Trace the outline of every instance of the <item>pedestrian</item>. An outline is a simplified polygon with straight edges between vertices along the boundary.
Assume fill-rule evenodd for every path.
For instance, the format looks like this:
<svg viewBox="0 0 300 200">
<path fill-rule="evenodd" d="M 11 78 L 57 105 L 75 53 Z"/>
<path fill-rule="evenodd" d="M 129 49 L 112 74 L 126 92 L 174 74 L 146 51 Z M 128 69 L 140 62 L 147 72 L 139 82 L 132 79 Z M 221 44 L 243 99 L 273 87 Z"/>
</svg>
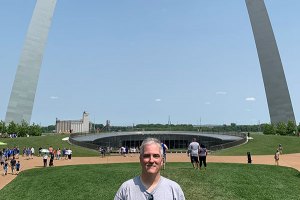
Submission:
<svg viewBox="0 0 300 200">
<path fill-rule="evenodd" d="M 53 152 L 53 147 L 51 146 L 50 145 L 48 149 L 50 154 L 51 153 Z"/>
<path fill-rule="evenodd" d="M 104 147 L 101 147 L 101 157 L 104 158 L 105 157 L 106 151 Z"/>
<path fill-rule="evenodd" d="M 14 174 L 14 170 L 16 165 L 16 161 L 14 156 L 10 162 L 11 169 L 12 173 L 12 176 Z"/>
<path fill-rule="evenodd" d="M 43 161 L 44 167 L 47 167 L 47 162 L 48 156 L 45 152 L 43 156 Z"/>
<path fill-rule="evenodd" d="M 120 149 L 121 155 L 123 155 L 125 158 L 126 154 L 126 149 L 123 145 Z"/>
<path fill-rule="evenodd" d="M 49 166 L 52 167 L 53 165 L 54 157 L 54 153 L 53 152 L 51 153 L 50 154 Z"/>
<path fill-rule="evenodd" d="M 61 152 L 60 148 L 58 148 L 56 152 L 56 159 L 59 160 L 60 160 Z"/>
<path fill-rule="evenodd" d="M 252 162 L 251 156 L 250 152 L 247 152 L 248 165 L 249 164 L 253 163 Z"/>
<path fill-rule="evenodd" d="M 35 153 L 35 151 L 34 147 L 31 147 L 30 151 L 31 155 L 30 156 L 32 160 Z"/>
<path fill-rule="evenodd" d="M 21 166 L 20 161 L 19 160 L 16 164 L 16 172 L 18 176 Z"/>
<path fill-rule="evenodd" d="M 69 151 L 68 158 L 69 159 L 71 160 L 72 156 L 72 151 L 70 147 L 68 150 Z"/>
<path fill-rule="evenodd" d="M 114 200 L 172 200 L 185 200 L 184 194 L 179 184 L 175 182 L 160 175 L 160 171 L 163 163 L 163 159 L 161 143 L 160 141 L 154 138 L 146 138 L 142 143 L 140 150 L 140 155 L 141 175 L 127 181 L 126 181 L 121 185 L 114 198 Z"/>
<path fill-rule="evenodd" d="M 198 160 L 200 146 L 198 142 L 197 143 L 196 138 L 193 138 L 192 142 L 189 144 L 188 148 L 188 152 L 187 152 L 191 159 L 191 163 L 192 163 L 194 169 L 198 169 L 200 168 L 199 165 L 199 158 Z"/>
<path fill-rule="evenodd" d="M 279 163 L 279 156 L 280 154 L 278 149 L 277 149 L 275 154 L 274 157 L 275 161 L 275 165 L 277 165 L 278 167 Z"/>
<path fill-rule="evenodd" d="M 278 149 L 280 154 L 282 155 L 283 153 L 283 146 L 280 144 L 279 143 Z"/>
<path fill-rule="evenodd" d="M 41 157 L 42 156 L 42 152 L 40 151 L 42 151 L 42 147 L 39 147 L 38 152 L 39 152 L 38 156 Z"/>
<path fill-rule="evenodd" d="M 168 148 L 166 144 L 162 142 L 161 144 L 162 148 L 163 162 L 163 169 L 165 169 L 166 163 L 166 155 Z"/>
<path fill-rule="evenodd" d="M 202 164 L 203 162 L 204 168 L 205 170 L 207 165 L 206 160 L 207 154 L 207 150 L 205 146 L 206 145 L 200 144 L 199 155 L 199 159 L 200 165 L 199 169 L 201 170 Z"/>
<path fill-rule="evenodd" d="M 5 175 L 7 175 L 8 167 L 8 163 L 5 159 L 5 162 L 3 166 L 3 171 L 4 169 L 3 173 L 3 177 Z"/>
<path fill-rule="evenodd" d="M 5 161 L 5 155 L 3 154 L 0 159 L 0 164 L 1 166 L 4 165 Z"/>
<path fill-rule="evenodd" d="M 66 149 L 65 150 L 65 159 L 67 160 L 69 157 L 69 153 L 70 153 L 68 148 Z"/>
</svg>

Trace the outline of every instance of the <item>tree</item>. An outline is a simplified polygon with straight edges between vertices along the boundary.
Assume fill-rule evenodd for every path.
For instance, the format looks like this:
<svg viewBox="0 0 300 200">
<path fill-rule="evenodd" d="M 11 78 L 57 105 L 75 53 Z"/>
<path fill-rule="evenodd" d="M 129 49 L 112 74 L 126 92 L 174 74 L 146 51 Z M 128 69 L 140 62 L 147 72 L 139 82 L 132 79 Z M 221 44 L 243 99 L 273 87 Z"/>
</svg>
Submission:
<svg viewBox="0 0 300 200">
<path fill-rule="evenodd" d="M 34 124 L 34 122 L 29 128 L 29 135 L 34 136 L 41 136 L 42 134 L 42 129 L 38 124 Z"/>
<path fill-rule="evenodd" d="M 275 135 L 276 134 L 276 130 L 274 125 L 272 124 L 264 124 L 263 127 L 263 134 L 268 135 Z"/>
<path fill-rule="evenodd" d="M 292 136 L 296 135 L 297 131 L 297 127 L 295 122 L 293 121 L 288 121 L 286 131 L 288 136 L 289 135 L 294 135 Z"/>
<path fill-rule="evenodd" d="M 232 123 L 230 124 L 231 130 L 232 131 L 236 131 L 237 130 L 237 126 L 236 123 Z"/>
<path fill-rule="evenodd" d="M 18 131 L 19 129 L 18 133 L 18 137 L 27 137 L 25 136 L 29 135 L 29 124 L 24 120 L 22 120 L 21 125 L 18 125 Z"/>
<path fill-rule="evenodd" d="M 6 133 L 7 131 L 7 129 L 4 121 L 1 120 L 0 123 L 0 133 Z"/>
<path fill-rule="evenodd" d="M 283 122 L 279 122 L 278 124 L 277 122 L 276 129 L 276 134 L 281 135 L 287 135 L 287 125 Z"/>
<path fill-rule="evenodd" d="M 18 132 L 18 128 L 17 124 L 12 121 L 11 121 L 8 126 L 7 129 L 7 133 L 10 134 L 17 134 Z"/>
</svg>

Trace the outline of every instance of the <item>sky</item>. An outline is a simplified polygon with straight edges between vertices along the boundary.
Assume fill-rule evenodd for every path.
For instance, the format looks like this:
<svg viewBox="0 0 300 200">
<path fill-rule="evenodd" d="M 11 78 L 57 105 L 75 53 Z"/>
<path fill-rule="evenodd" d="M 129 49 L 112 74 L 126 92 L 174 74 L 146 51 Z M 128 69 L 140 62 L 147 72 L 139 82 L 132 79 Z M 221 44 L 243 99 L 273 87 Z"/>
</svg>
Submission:
<svg viewBox="0 0 300 200">
<path fill-rule="evenodd" d="M 58 0 L 44 53 L 31 121 L 44 126 L 55 124 L 56 118 L 63 120 L 81 119 L 83 111 L 88 111 L 91 122 L 104 124 L 108 119 L 112 125 L 129 126 L 135 124 L 160 123 L 167 124 L 169 120 L 174 124 L 192 124 L 196 125 L 213 124 L 257 124 L 270 122 L 269 114 L 258 57 L 249 18 L 244 0 L 214 1 L 195 0 Z M 0 119 L 4 120 L 16 70 L 36 0 L 0 0 Z M 297 122 L 300 116 L 300 77 L 299 59 L 300 45 L 300 0 L 283 1 L 265 0 L 266 5 L 281 57 Z"/>
</svg>

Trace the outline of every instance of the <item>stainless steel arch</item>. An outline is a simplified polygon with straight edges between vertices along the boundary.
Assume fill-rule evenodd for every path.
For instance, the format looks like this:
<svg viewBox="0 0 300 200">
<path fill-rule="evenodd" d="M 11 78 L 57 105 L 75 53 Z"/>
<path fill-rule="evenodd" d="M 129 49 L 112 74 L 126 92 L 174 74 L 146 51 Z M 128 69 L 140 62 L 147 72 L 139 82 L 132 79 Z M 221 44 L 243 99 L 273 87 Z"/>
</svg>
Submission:
<svg viewBox="0 0 300 200">
<path fill-rule="evenodd" d="M 12 121 L 16 123 L 20 123 L 24 120 L 30 123 L 32 112 L 35 95 L 42 61 L 43 54 L 45 47 L 54 11 L 57 0 L 37 0 L 36 4 L 26 37 L 25 42 L 19 63 L 12 90 L 6 114 L 5 122 L 8 123 Z"/>
<path fill-rule="evenodd" d="M 5 119 L 7 123 L 11 121 L 19 123 L 23 120 L 30 122 L 32 113 L 33 106 L 39 75 L 44 50 L 52 20 L 55 7 L 57 0 L 37 0 L 37 1 L 28 31 L 15 78 Z M 265 5 L 263 0 L 245 0 L 247 7 L 253 31 L 257 49 L 265 88 L 271 121 L 272 123 L 283 122 L 290 120 L 295 121 L 295 118 L 289 93 L 279 53 L 272 28 Z"/>
<path fill-rule="evenodd" d="M 246 0 L 246 3 L 251 23 L 259 59 L 263 78 L 264 84 L 268 105 L 271 123 L 286 122 L 290 120 L 295 122 L 295 118 L 287 84 L 281 60 L 275 38 L 265 5 L 264 0 Z"/>
</svg>

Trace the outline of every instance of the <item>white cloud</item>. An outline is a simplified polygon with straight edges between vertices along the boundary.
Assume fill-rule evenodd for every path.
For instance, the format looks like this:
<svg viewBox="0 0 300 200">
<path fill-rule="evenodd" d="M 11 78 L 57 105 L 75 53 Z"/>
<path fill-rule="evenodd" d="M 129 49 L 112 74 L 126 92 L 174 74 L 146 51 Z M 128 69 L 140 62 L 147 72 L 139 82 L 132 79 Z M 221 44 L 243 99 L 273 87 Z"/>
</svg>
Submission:
<svg viewBox="0 0 300 200">
<path fill-rule="evenodd" d="M 162 100 L 160 99 L 155 99 L 156 102 L 160 102 Z"/>
<path fill-rule="evenodd" d="M 256 98 L 254 97 L 248 97 L 244 100 L 249 101 L 256 101 Z"/>
<path fill-rule="evenodd" d="M 228 93 L 224 91 L 218 91 L 217 90 L 216 95 L 226 95 Z"/>
<path fill-rule="evenodd" d="M 50 99 L 58 99 L 58 97 L 56 96 L 51 96 Z"/>
</svg>

